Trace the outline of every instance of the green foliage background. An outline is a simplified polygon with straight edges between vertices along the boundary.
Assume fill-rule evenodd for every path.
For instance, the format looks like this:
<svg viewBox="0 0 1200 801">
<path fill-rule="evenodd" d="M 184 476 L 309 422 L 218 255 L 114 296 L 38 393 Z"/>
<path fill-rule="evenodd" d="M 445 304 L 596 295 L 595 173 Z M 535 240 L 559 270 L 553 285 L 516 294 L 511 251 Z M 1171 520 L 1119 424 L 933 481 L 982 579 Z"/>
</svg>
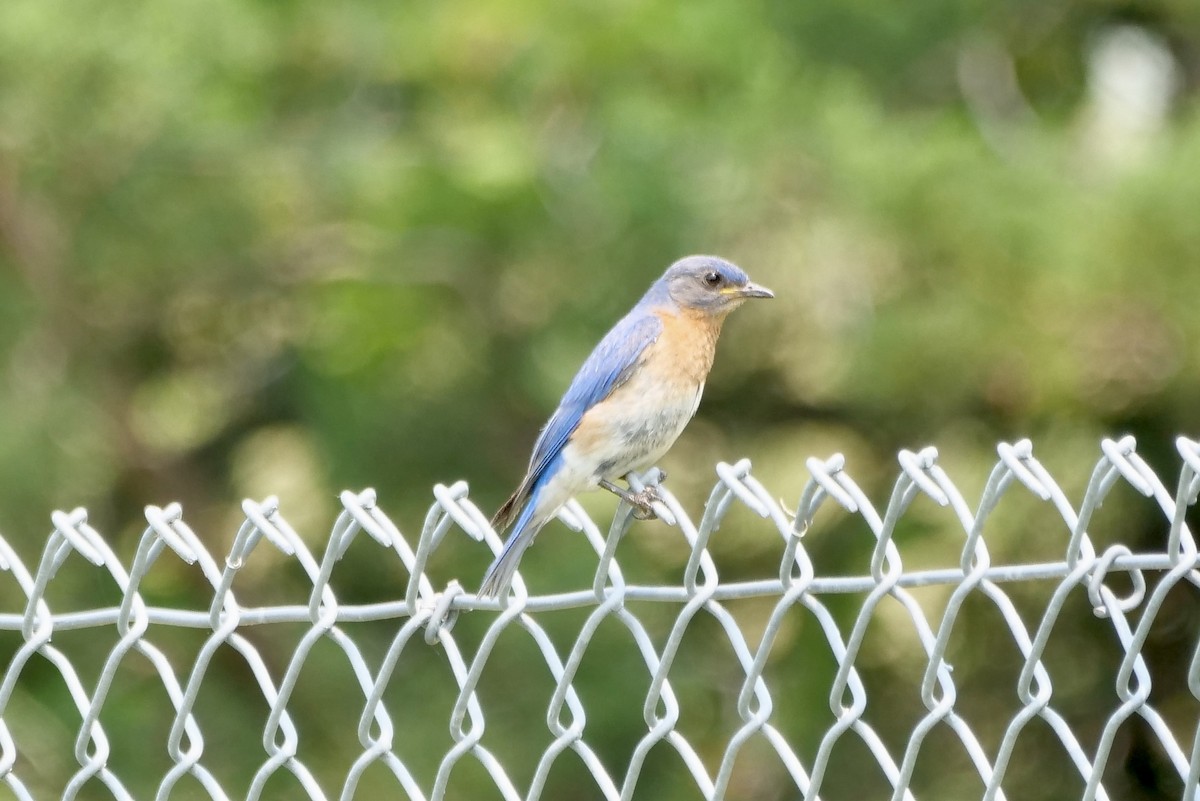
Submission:
<svg viewBox="0 0 1200 801">
<path fill-rule="evenodd" d="M 279 494 L 287 518 L 318 548 L 344 487 L 375 486 L 385 510 L 414 538 L 437 482 L 469 479 L 474 500 L 490 511 L 520 478 L 534 435 L 590 347 L 673 259 L 693 251 L 729 256 L 778 295 L 731 318 L 699 416 L 664 463 L 674 492 L 699 509 L 719 461 L 752 456 L 758 477 L 791 504 L 804 484 L 806 456 L 846 452 L 851 472 L 881 499 L 895 477 L 895 449 L 933 443 L 969 498 L 982 487 L 998 440 L 1033 436 L 1038 453 L 1078 498 L 1103 436 L 1136 433 L 1146 456 L 1169 476 L 1173 435 L 1195 431 L 1200 382 L 1200 115 L 1200 5 L 1179 0 L 1139 4 L 718 0 L 579 3 L 514 0 L 359 2 L 5 0 L 0 22 L 0 530 L 33 564 L 55 509 L 84 505 L 121 554 L 132 556 L 142 505 L 175 500 L 215 552 L 229 547 L 242 498 Z M 1088 59 L 1099 39 L 1123 24 L 1151 33 L 1173 57 L 1175 86 L 1162 124 L 1124 136 L 1106 128 Z M 524 788 L 543 747 L 549 678 L 528 676 L 538 657 L 515 638 L 484 684 L 490 739 Z M 591 738 L 617 776 L 646 724 L 607 699 L 645 694 L 640 658 L 614 627 L 582 667 Z M 830 717 L 826 695 L 833 664 L 817 628 L 798 612 L 775 666 L 781 726 L 810 758 Z M 104 717 L 120 775 L 147 797 L 169 764 L 159 737 L 170 722 L 138 682 L 154 679 L 130 667 Z M 21 688 L 9 711 L 47 798 L 66 782 L 75 711 L 50 672 Z M 329 726 L 301 732 L 305 757 L 321 777 L 342 775 L 357 752 L 354 711 L 332 701 L 335 677 L 354 698 L 352 679 L 332 648 L 319 652 L 296 704 Z M 712 628 L 684 643 L 694 673 L 674 677 L 694 713 L 680 724 L 711 761 L 734 726 L 738 668 L 704 652 Z M 444 726 L 454 689 L 434 651 L 397 676 L 392 700 L 415 720 L 405 730 L 424 787 L 449 743 Z M 259 759 L 258 729 L 226 722 L 263 702 L 231 656 L 231 678 L 203 698 L 216 773 L 239 795 Z M 869 639 L 866 676 L 878 685 L 870 718 L 897 754 L 923 706 L 897 690 L 919 647 L 912 633 Z M 1064 647 L 1058 699 L 1081 718 L 1116 705 L 1105 665 L 1115 658 L 1110 633 L 1085 628 Z M 1015 648 L 963 638 L 955 643 L 959 682 L 980 690 L 976 724 L 1012 710 Z M 745 515 L 713 540 L 723 575 L 770 575 L 779 549 Z M 1041 507 L 1017 504 L 991 545 L 996 560 L 1060 559 L 1066 539 L 1032 523 Z M 593 566 L 574 537 L 548 530 L 525 564 L 544 590 L 581 585 Z M 1022 798 L 1057 798 L 1079 783 L 1054 749 L 1039 749 L 1041 731 L 1022 749 L 1011 780 Z M 404 579 L 398 565 L 361 545 L 340 569 L 340 595 L 350 602 L 393 598 Z M 930 504 L 898 536 L 920 563 L 957 564 L 962 534 Z M 644 581 L 673 581 L 687 555 L 670 534 L 647 525 L 621 546 Z M 809 544 L 824 571 L 863 572 L 871 544 L 862 528 L 830 519 L 827 538 Z M 303 602 L 305 580 L 260 554 L 238 596 L 246 603 Z M 763 746 L 737 772 L 739 798 L 793 798 L 788 778 Z M 837 752 L 828 797 L 868 798 L 886 783 L 852 746 Z M 205 601 L 199 575 L 164 561 L 146 585 L 151 602 Z M 58 610 L 113 604 L 107 584 L 81 567 L 50 596 Z M 646 798 L 692 798 L 683 769 L 661 748 L 647 767 Z M 489 559 L 463 540 L 438 554 L 434 578 L 472 584 Z M 970 771 L 922 764 L 918 779 L 931 798 L 976 793 Z M 1161 530 L 1139 533 L 1136 511 L 1097 536 L 1160 548 Z M 492 797 L 480 770 L 464 766 L 451 785 L 457 798 Z M 546 797 L 585 797 L 577 764 L 556 771 Z M 181 671 L 203 638 L 162 631 Z M 384 626 L 354 632 L 377 660 L 395 630 Z M 1161 700 L 1186 721 L 1196 705 L 1182 686 Z M 1182 605 L 1182 656 L 1195 642 L 1195 603 Z M 360 797 L 390 797 L 396 787 L 380 769 Z M 579 619 L 547 622 L 565 644 Z M 64 632 L 62 648 L 88 655 L 88 642 Z M 273 665 L 280 669 L 294 642 L 281 634 Z M 268 784 L 269 797 L 294 797 L 284 778 Z M 859 599 L 846 598 L 839 614 L 852 621 Z M 613 502 L 585 499 L 602 520 Z M 747 606 L 747 627 L 766 613 Z"/>
</svg>

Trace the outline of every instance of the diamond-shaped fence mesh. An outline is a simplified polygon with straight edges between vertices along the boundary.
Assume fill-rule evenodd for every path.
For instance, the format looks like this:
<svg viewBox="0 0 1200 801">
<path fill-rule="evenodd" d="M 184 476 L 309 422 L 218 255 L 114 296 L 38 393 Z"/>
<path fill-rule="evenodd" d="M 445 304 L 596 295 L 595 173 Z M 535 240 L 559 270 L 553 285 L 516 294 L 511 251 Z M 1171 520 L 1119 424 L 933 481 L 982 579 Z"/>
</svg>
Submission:
<svg viewBox="0 0 1200 801">
<path fill-rule="evenodd" d="M 372 491 L 341 494 L 342 511 L 319 555 L 290 527 L 275 500 L 243 503 L 244 521 L 223 558 L 185 523 L 178 504 L 146 509 L 147 526 L 131 559 L 121 559 L 80 510 L 56 513 L 40 561 L 29 566 L 0 538 L 0 567 L 12 577 L 0 629 L 6 664 L 0 689 L 0 784 L 14 798 L 588 798 L 1200 799 L 1200 671 L 1197 546 L 1186 518 L 1200 491 L 1200 443 L 1180 438 L 1177 482 L 1156 475 L 1127 439 L 1104 442 L 1087 486 L 1074 501 L 1023 443 L 999 445 L 997 460 L 974 507 L 940 466 L 934 449 L 902 453 L 891 497 L 877 506 L 844 467 L 844 458 L 808 459 L 799 495 L 783 502 L 754 478 L 749 461 L 717 465 L 718 480 L 702 511 L 693 515 L 663 486 L 656 509 L 678 568 L 669 584 L 628 583 L 615 556 L 633 511 L 622 503 L 605 534 L 574 501 L 560 515 L 595 554 L 592 585 L 538 595 L 532 569 L 503 601 L 480 600 L 456 581 L 433 581 L 474 538 L 495 552 L 502 544 L 462 484 L 434 487 L 435 502 L 419 532 L 403 532 L 383 513 Z M 778 569 L 765 576 L 720 575 L 718 527 L 733 516 L 757 554 L 771 553 Z M 395 575 L 395 597 L 364 601 L 338 567 L 353 542 Z M 255 605 L 252 567 L 265 549 L 271 570 L 301 577 L 291 602 Z M 992 533 L 1005 513 L 1051 561 L 994 560 L 989 551 L 1012 554 Z M 111 592 L 112 606 L 81 611 L 56 609 L 57 583 L 70 581 Z M 863 567 L 854 575 L 825 575 L 814 566 L 814 543 L 824 539 Z M 962 547 L 931 555 L 927 543 L 930 498 Z M 1138 501 L 1129 488 L 1146 497 L 1139 533 L 1121 509 Z"/>
</svg>

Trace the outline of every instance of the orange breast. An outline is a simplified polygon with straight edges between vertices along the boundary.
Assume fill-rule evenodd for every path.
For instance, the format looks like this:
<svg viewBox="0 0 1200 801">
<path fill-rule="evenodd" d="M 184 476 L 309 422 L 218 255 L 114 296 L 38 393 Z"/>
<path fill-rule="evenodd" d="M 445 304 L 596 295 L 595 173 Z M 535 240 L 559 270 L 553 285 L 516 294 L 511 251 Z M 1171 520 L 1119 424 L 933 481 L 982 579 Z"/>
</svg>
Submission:
<svg viewBox="0 0 1200 801">
<path fill-rule="evenodd" d="M 689 384 L 699 384 L 705 381 L 714 359 L 716 343 L 725 316 L 704 315 L 684 310 L 677 314 L 655 312 L 664 325 L 658 340 L 653 344 L 654 354 L 645 354 L 661 374 L 660 379 Z"/>
</svg>

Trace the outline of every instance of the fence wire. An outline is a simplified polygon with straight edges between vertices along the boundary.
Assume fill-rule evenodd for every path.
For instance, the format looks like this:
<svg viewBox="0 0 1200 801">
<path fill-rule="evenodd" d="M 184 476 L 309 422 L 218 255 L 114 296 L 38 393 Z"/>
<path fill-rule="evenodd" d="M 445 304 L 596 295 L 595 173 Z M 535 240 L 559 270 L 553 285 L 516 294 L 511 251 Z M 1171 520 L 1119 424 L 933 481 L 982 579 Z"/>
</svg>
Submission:
<svg viewBox="0 0 1200 801">
<path fill-rule="evenodd" d="M 925 792 L 914 780 L 919 763 L 953 766 L 957 798 L 1012 799 L 1013 766 L 1032 755 L 1022 738 L 1061 749 L 1061 776 L 1044 775 L 1083 799 L 1174 797 L 1200 800 L 1200 652 L 1196 627 L 1184 619 L 1187 657 L 1152 672 L 1143 649 L 1171 591 L 1200 588 L 1196 541 L 1184 518 L 1200 492 L 1200 442 L 1179 438 L 1180 474 L 1172 491 L 1126 439 L 1105 441 L 1082 498 L 1076 505 L 1036 458 L 1028 441 L 1003 445 L 975 509 L 938 464 L 935 449 L 900 453 L 898 478 L 884 506 L 874 505 L 837 456 L 807 461 L 808 480 L 797 501 L 787 507 L 753 477 L 749 461 L 716 466 L 717 481 L 697 521 L 664 486 L 656 513 L 686 542 L 688 557 L 680 579 L 671 585 L 630 585 L 614 557 L 633 511 L 622 503 L 606 535 L 574 501 L 560 515 L 598 555 L 592 587 L 539 595 L 518 575 L 509 598 L 481 601 L 456 581 L 436 585 L 426 567 L 457 529 L 496 552 L 502 543 L 461 483 L 434 487 L 435 501 L 417 538 L 405 536 L 379 508 L 373 490 L 340 495 L 343 508 L 319 558 L 288 524 L 274 499 L 243 502 L 244 519 L 223 561 L 184 522 L 179 504 L 146 508 L 147 525 L 130 564 L 121 559 L 80 510 L 52 513 L 53 531 L 32 571 L 0 537 L 0 567 L 16 581 L 24 606 L 0 613 L 0 635 L 11 648 L 0 689 L 0 778 L 13 797 L 296 798 L 457 798 L 469 784 L 505 799 L 567 797 L 551 775 L 568 771 L 572 798 L 665 798 L 650 785 L 662 761 L 672 762 L 691 798 L 835 798 L 836 772 L 878 773 L 883 796 L 910 801 Z M 1061 710 L 1056 688 L 1081 666 L 1053 672 L 1047 653 L 1079 597 L 1116 646 L 1100 695 L 1110 701 L 1083 727 Z M 490 664 L 518 633 L 527 648 L 505 658 L 527 674 L 549 674 L 526 740 L 546 742 L 534 764 L 505 764 L 505 741 L 485 736 L 489 725 L 511 733 L 502 716 L 530 711 L 482 690 Z M 920 655 L 905 689 L 916 712 L 898 739 L 892 722 L 872 717 L 882 700 L 871 680 L 880 660 L 862 657 L 869 630 L 882 623 L 890 630 L 910 626 Z M 1037 537 L 1060 544 L 1061 561 L 994 565 L 984 535 L 1003 496 L 1013 487 L 1045 502 Z M 906 571 L 894 532 L 920 494 L 947 508 L 963 536 L 958 567 Z M 1017 648 L 1015 679 L 999 690 L 1009 707 L 980 721 L 947 656 L 952 638 Z M 777 576 L 722 581 L 708 546 L 723 520 L 739 506 L 762 518 L 756 536 L 772 539 L 780 553 Z M 1121 543 L 1098 550 L 1088 530 L 1102 502 L 1122 481 L 1156 507 L 1162 548 L 1136 553 Z M 403 596 L 380 602 L 345 604 L 332 589 L 337 564 L 361 534 L 388 550 Z M 697 737 L 687 723 L 695 693 L 681 687 L 699 660 L 716 651 L 732 653 L 734 680 L 723 735 Z M 581 666 L 615 629 L 635 647 L 645 695 L 583 699 Z M 233 586 L 254 551 L 265 548 L 302 570 L 307 597 L 302 604 L 239 605 Z M 818 575 L 806 543 L 846 520 L 869 530 L 870 569 L 861 575 Z M 1134 724 L 1162 761 L 1166 795 L 1136 795 L 1113 777 L 1121 733 Z M 56 573 L 75 553 L 95 567 L 72 573 L 116 588 L 112 607 L 63 613 L 51 607 Z M 161 558 L 198 566 L 210 605 L 146 603 L 149 571 Z M 306 748 L 334 710 L 348 711 L 356 729 L 336 771 Z M 827 708 L 805 712 L 810 730 L 797 732 L 790 695 L 797 677 L 817 676 L 829 658 Z M 622 707 L 641 717 L 640 730 L 619 760 L 588 717 Z M 163 723 L 131 742 L 112 738 L 136 695 L 161 707 Z M 245 782 L 230 774 L 228 754 L 204 733 L 252 730 L 238 754 L 256 766 Z M 451 708 L 436 730 L 416 711 L 434 679 L 450 683 Z M 776 666 L 798 613 L 811 623 L 807 653 Z M 242 698 L 207 704 L 218 676 L 240 671 Z M 161 765 L 141 796 L 120 753 Z M 1150 699 L 1163 669 L 1185 688 L 1163 709 Z M 35 700 L 64 686 L 72 719 L 66 723 Z M 334 686 L 334 672 L 353 676 L 335 695 L 300 701 L 297 686 Z M 1032 616 L 1018 591 L 1036 581 L 1049 584 L 1048 598 Z M 96 634 L 81 657 L 51 643 L 80 630 Z M 563 609 L 577 612 L 572 630 L 552 635 L 541 621 Z M 981 606 L 989 627 L 960 631 L 965 608 Z M 750 598 L 764 610 L 751 626 L 730 610 Z M 193 656 L 168 642 L 184 630 L 201 639 Z M 931 586 L 944 590 L 937 614 L 917 594 Z M 75 742 L 69 755 L 51 747 L 65 725 Z M 747 768 L 770 762 L 769 787 Z M 703 629 L 701 645 L 684 646 L 689 630 Z M 383 636 L 370 639 L 354 626 L 372 623 Z M 298 635 L 276 658 L 282 630 Z"/>
</svg>

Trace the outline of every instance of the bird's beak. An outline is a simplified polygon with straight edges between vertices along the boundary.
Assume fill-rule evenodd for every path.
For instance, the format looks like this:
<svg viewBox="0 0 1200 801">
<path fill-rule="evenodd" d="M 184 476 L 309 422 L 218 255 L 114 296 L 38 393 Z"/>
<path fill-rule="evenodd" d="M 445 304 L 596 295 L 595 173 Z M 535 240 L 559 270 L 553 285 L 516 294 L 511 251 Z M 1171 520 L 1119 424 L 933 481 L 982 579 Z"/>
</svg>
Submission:
<svg viewBox="0 0 1200 801">
<path fill-rule="evenodd" d="M 747 298 L 773 298 L 774 294 L 771 290 L 761 285 L 751 282 L 742 287 L 729 288 L 728 293 L 736 297 Z"/>
</svg>

